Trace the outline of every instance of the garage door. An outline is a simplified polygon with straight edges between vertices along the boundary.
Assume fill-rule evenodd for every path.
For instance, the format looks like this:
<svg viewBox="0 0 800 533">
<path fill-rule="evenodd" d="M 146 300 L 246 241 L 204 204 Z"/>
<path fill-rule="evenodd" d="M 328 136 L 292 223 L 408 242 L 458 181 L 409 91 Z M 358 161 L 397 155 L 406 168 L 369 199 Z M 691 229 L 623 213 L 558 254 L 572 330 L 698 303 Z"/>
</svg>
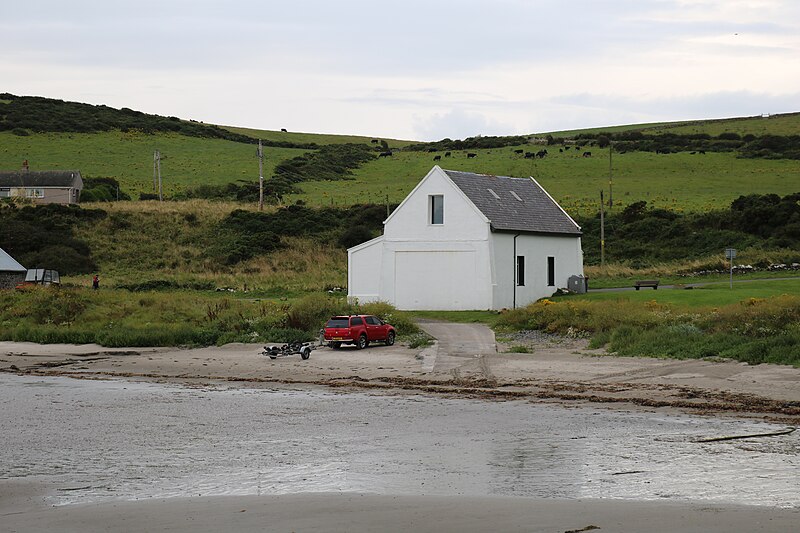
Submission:
<svg viewBox="0 0 800 533">
<path fill-rule="evenodd" d="M 476 278 L 476 255 L 474 251 L 404 251 L 395 253 L 395 286 L 396 304 L 399 309 L 438 310 L 481 309 L 487 306 L 481 304 L 479 292 L 475 290 Z"/>
</svg>

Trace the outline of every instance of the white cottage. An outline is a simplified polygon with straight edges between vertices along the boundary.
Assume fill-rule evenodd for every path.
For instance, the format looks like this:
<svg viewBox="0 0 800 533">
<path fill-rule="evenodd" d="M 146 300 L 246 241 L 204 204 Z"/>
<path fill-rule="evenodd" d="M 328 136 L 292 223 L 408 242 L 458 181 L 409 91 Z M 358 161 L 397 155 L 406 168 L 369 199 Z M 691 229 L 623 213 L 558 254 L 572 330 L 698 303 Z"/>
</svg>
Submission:
<svg viewBox="0 0 800 533">
<path fill-rule="evenodd" d="M 515 308 L 553 294 L 558 288 L 567 287 L 570 276 L 584 274 L 580 227 L 533 178 L 515 178 L 445 170 L 435 166 L 384 222 L 384 235 L 348 249 L 348 295 L 364 302 L 380 300 L 389 302 L 403 310 L 469 310 Z"/>
</svg>

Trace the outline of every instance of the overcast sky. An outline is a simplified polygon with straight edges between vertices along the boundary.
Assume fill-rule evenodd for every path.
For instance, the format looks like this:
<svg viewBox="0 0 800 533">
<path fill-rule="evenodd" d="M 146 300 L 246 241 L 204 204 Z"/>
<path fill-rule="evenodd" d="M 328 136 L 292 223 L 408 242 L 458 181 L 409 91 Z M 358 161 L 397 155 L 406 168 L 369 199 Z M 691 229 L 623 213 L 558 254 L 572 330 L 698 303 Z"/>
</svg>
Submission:
<svg viewBox="0 0 800 533">
<path fill-rule="evenodd" d="M 800 0 L 432 0 L 370 1 L 352 0 L 139 0 L 133 1 L 29 0 L 4 3 L 0 24 L 0 91 L 120 107 L 218 124 L 309 132 L 353 134 L 424 140 L 532 133 L 607 125 L 738 116 L 800 111 Z"/>
</svg>

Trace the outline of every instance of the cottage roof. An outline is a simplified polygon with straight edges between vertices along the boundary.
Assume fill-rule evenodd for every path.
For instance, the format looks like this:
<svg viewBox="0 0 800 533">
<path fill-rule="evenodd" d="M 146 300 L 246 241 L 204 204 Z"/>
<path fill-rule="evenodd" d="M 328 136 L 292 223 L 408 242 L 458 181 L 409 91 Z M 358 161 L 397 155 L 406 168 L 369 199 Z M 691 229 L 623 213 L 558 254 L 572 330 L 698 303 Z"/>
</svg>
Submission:
<svg viewBox="0 0 800 533">
<path fill-rule="evenodd" d="M 18 171 L 4 171 L 0 172 L 0 187 L 76 187 L 81 188 L 83 184 L 79 170 L 56 170 L 40 171 L 20 170 Z"/>
<path fill-rule="evenodd" d="M 0 272 L 26 272 L 27 269 L 24 267 L 0 247 Z"/>
<path fill-rule="evenodd" d="M 533 178 L 518 178 L 470 173 L 457 171 L 443 170 L 449 178 L 490 221 L 492 229 L 496 231 L 514 231 L 574 235 L 581 236 L 581 229 L 539 184 Z"/>
</svg>

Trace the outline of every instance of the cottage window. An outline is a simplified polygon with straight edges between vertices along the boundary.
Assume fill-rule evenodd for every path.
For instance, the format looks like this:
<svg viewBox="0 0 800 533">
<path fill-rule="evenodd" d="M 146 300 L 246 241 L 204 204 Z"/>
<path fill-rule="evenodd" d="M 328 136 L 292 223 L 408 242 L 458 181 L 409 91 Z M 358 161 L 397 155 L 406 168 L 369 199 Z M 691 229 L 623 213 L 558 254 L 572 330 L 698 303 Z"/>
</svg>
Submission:
<svg viewBox="0 0 800 533">
<path fill-rule="evenodd" d="M 0 197 L 10 197 L 11 195 L 11 189 L 9 188 L 0 188 Z"/>
<path fill-rule="evenodd" d="M 430 195 L 429 220 L 432 225 L 439 225 L 443 224 L 444 214 L 444 199 L 443 195 Z"/>
<path fill-rule="evenodd" d="M 44 198 L 44 189 L 40 188 L 29 188 L 27 189 L 26 190 L 26 197 L 29 198 Z"/>
<path fill-rule="evenodd" d="M 516 261 L 517 259 L 517 266 L 516 270 L 517 276 L 517 286 L 525 286 L 525 256 L 517 256 Z"/>
<path fill-rule="evenodd" d="M 547 257 L 548 264 L 547 262 L 547 268 L 548 286 L 555 286 L 555 257 Z"/>
</svg>

